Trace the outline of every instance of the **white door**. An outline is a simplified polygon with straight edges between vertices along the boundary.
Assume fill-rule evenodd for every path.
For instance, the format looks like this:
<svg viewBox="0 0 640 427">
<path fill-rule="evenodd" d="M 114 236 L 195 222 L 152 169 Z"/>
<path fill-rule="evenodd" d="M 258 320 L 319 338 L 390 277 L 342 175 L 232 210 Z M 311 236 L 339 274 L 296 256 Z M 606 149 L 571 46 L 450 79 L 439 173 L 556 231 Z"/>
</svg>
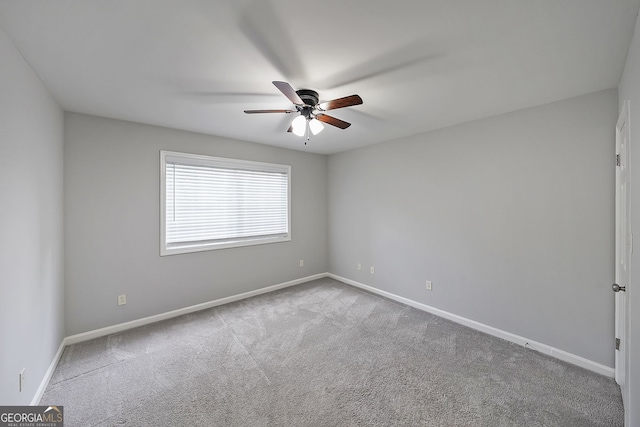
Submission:
<svg viewBox="0 0 640 427">
<path fill-rule="evenodd" d="M 628 169 L 629 161 L 628 157 L 629 147 L 629 101 L 625 101 L 616 126 L 616 202 L 615 267 L 615 283 L 613 287 L 615 294 L 615 333 L 616 341 L 615 364 L 615 379 L 620 386 L 624 386 L 625 380 L 626 363 L 625 351 L 627 343 L 625 333 L 627 323 L 626 300 L 626 291 L 629 285 L 629 268 L 632 237 L 630 233 L 629 198 L 629 174 Z"/>
</svg>

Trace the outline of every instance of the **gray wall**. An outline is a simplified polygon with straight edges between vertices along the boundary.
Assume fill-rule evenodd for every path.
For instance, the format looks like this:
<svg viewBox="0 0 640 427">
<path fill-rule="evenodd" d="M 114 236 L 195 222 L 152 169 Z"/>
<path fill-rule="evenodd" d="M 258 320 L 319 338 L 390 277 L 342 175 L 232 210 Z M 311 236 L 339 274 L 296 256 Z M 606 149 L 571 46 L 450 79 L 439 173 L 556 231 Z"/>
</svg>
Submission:
<svg viewBox="0 0 640 427">
<path fill-rule="evenodd" d="M 66 334 L 71 335 L 245 292 L 327 271 L 326 157 L 302 152 L 158 127 L 65 112 L 65 224 Z M 159 253 L 159 150 L 166 150 L 292 165 L 292 238 L 290 242 L 161 257 Z M 120 294 L 127 294 L 127 305 L 117 307 L 116 298 Z M 305 267 L 299 268 L 299 259 L 304 259 Z"/>
<path fill-rule="evenodd" d="M 0 405 L 30 404 L 64 336 L 63 325 L 63 163 L 63 113 L 53 98 L 15 48 L 4 32 L 0 31 L 0 148 L 3 158 L 0 174 L 0 342 Z M 18 375 L 26 367 L 26 389 L 19 394 Z"/>
<path fill-rule="evenodd" d="M 29 404 L 65 333 L 71 335 L 327 271 L 574 353 L 607 366 L 613 366 L 613 296 L 608 287 L 613 276 L 613 128 L 617 113 L 617 92 L 609 90 L 328 157 L 227 139 L 72 113 L 64 114 L 64 160 L 63 155 L 63 113 L 5 35 L 0 30 L 0 141 L 5 158 L 0 183 L 2 238 L 0 245 L 0 343 L 0 404 Z M 291 242 L 165 257 L 159 257 L 159 151 L 163 149 L 293 165 L 293 238 Z M 640 99 L 640 43 L 635 35 L 619 97 Z M 18 371 L 27 368 L 27 389 L 17 393 Z M 639 340 L 631 340 L 632 358 L 640 353 Z M 116 295 L 128 295 L 128 305 L 116 306 Z M 433 280 L 434 291 L 424 291 L 424 280 Z M 632 324 L 640 324 L 639 314 L 632 311 Z M 630 379 L 640 382 L 630 362 Z M 377 267 L 375 276 L 367 272 L 370 265 Z M 298 267 L 298 259 L 305 259 L 305 268 Z"/>
<path fill-rule="evenodd" d="M 614 128 L 617 115 L 617 91 L 613 89 L 330 156 L 328 165 L 329 223 L 329 270 L 338 275 L 564 350 L 610 367 L 614 366 L 613 335 L 613 294 L 609 288 L 614 274 Z M 425 291 L 425 280 L 433 280 L 433 292 Z M 369 274 L 369 266 L 375 266 L 375 275 Z M 362 263 L 363 271 L 357 271 L 356 263 Z"/>
<path fill-rule="evenodd" d="M 640 167 L 640 132 L 636 132 L 640 127 L 640 18 L 636 23 L 634 35 L 631 43 L 622 79 L 619 88 L 619 102 L 629 99 L 631 104 L 630 113 L 630 164 L 631 220 L 631 231 L 638 235 L 636 230 L 640 230 L 640 180 L 638 171 Z M 636 249 L 631 255 L 631 280 L 627 294 L 627 313 L 629 313 L 629 322 L 627 326 L 627 342 L 628 359 L 626 365 L 626 383 L 623 389 L 628 426 L 640 426 L 640 281 L 636 278 L 640 269 L 640 250 Z"/>
</svg>

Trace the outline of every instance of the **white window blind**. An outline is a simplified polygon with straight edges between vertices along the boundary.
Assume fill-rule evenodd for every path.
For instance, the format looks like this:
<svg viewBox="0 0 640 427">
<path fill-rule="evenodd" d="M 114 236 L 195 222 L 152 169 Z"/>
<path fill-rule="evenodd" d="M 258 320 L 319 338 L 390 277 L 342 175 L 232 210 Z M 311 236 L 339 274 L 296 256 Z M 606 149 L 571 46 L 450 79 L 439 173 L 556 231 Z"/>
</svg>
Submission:
<svg viewBox="0 0 640 427">
<path fill-rule="evenodd" d="M 162 255 L 267 243 L 290 240 L 289 231 L 289 196 L 290 166 L 218 158 L 162 151 L 161 164 L 163 203 Z"/>
</svg>

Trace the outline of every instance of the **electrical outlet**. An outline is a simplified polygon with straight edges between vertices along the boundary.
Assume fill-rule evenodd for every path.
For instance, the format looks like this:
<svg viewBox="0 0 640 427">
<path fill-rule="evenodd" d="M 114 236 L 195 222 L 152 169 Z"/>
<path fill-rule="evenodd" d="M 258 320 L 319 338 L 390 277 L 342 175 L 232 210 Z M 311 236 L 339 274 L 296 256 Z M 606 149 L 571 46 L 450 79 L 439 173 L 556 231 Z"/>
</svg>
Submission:
<svg viewBox="0 0 640 427">
<path fill-rule="evenodd" d="M 370 269 L 370 274 L 373 274 L 371 275 L 375 274 L 375 270 L 373 266 L 371 266 Z"/>
<path fill-rule="evenodd" d="M 426 289 L 430 291 L 432 290 L 432 282 L 427 280 L 426 283 Z"/>
<path fill-rule="evenodd" d="M 304 266 L 304 260 L 300 260 L 299 262 L 299 266 L 302 267 Z"/>
<path fill-rule="evenodd" d="M 126 303 L 126 295 L 119 295 L 117 301 L 118 305 L 125 305 Z"/>
<path fill-rule="evenodd" d="M 360 271 L 362 270 L 362 266 L 361 263 L 358 263 L 357 266 L 357 270 Z"/>
<path fill-rule="evenodd" d="M 25 382 L 26 378 L 25 374 L 26 368 L 22 368 L 24 369 L 19 373 L 19 392 L 21 392 L 24 390 L 25 386 Z"/>
</svg>

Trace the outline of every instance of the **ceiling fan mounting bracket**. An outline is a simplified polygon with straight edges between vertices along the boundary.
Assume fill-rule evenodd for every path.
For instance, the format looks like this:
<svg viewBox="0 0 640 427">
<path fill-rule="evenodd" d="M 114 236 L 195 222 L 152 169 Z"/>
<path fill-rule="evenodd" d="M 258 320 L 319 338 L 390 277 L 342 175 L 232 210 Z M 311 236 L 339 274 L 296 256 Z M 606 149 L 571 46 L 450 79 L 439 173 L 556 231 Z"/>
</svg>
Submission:
<svg viewBox="0 0 640 427">
<path fill-rule="evenodd" d="M 307 106 L 314 107 L 318 104 L 319 100 L 319 96 L 317 92 L 312 90 L 306 89 L 301 89 L 296 91 L 296 92 L 300 98 Z"/>
</svg>

